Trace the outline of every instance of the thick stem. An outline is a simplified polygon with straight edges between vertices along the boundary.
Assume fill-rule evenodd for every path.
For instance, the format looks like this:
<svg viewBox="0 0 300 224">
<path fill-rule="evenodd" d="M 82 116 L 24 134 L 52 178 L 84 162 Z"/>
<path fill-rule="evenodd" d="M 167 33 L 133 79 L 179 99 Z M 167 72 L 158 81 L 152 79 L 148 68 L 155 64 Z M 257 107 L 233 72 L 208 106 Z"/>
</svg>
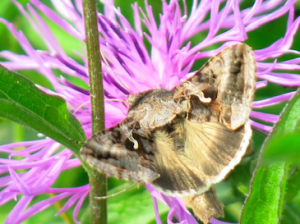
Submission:
<svg viewBox="0 0 300 224">
<path fill-rule="evenodd" d="M 88 60 L 90 83 L 91 104 L 92 114 L 92 129 L 94 134 L 104 129 L 104 104 L 103 95 L 102 72 L 101 67 L 99 39 L 99 35 L 97 27 L 97 21 L 96 0 L 84 0 L 83 3 L 84 15 L 85 23 L 86 43 L 88 56 Z M 96 224 L 96 223 L 107 224 L 107 200 L 101 200 L 95 198 L 101 196 L 106 196 L 107 192 L 107 181 L 105 173 L 100 173 L 94 170 L 86 169 L 89 175 L 90 185 L 90 199 L 91 223 Z"/>
</svg>

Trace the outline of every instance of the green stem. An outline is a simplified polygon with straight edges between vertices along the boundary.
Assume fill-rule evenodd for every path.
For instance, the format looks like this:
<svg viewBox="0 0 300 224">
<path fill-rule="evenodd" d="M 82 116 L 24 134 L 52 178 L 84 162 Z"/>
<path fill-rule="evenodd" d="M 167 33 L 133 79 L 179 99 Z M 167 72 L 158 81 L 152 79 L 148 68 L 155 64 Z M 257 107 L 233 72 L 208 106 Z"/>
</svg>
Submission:
<svg viewBox="0 0 300 224">
<path fill-rule="evenodd" d="M 83 2 L 84 16 L 85 22 L 86 42 L 88 57 L 90 84 L 91 103 L 92 115 L 92 130 L 94 134 L 100 131 L 104 130 L 104 107 L 103 92 L 102 75 L 100 55 L 99 36 L 97 26 L 97 21 L 96 0 L 84 0 Z M 96 199 L 96 197 L 103 196 L 107 196 L 107 181 L 105 173 L 100 173 L 94 170 L 86 169 L 89 175 L 90 187 L 90 203 L 91 219 L 90 223 L 94 224 L 98 223 L 105 224 L 107 223 L 107 200 L 102 200 Z"/>
</svg>

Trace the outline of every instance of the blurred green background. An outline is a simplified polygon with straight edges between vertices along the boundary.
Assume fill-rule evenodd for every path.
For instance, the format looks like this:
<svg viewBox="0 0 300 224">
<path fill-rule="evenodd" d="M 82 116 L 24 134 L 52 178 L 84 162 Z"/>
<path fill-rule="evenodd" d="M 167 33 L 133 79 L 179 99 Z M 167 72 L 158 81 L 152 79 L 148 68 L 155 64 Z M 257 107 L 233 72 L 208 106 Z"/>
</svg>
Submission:
<svg viewBox="0 0 300 224">
<path fill-rule="evenodd" d="M 251 170 L 253 171 L 258 152 L 265 137 L 265 134 L 254 131 L 253 144 L 254 154 L 244 159 L 240 166 L 232 173 L 228 179 L 217 185 L 217 188 L 219 197 L 225 205 L 226 221 L 237 222 L 245 196 L 248 192 L 248 188 L 251 175 Z M 142 185 L 138 190 L 136 187 L 124 193 L 109 199 L 109 223 L 155 223 L 153 208 L 152 199 Z M 285 33 L 288 15 L 285 15 L 247 34 L 249 38 L 246 43 L 254 49 L 260 49 L 268 46 L 275 41 L 283 37 Z M 13 24 L 26 35 L 33 47 L 41 50 L 46 49 L 43 41 L 35 32 L 27 20 L 18 10 L 10 0 L 2 0 L 0 3 L 0 16 Z M 12 142 L 39 139 L 36 132 L 6 120 L 0 119 L 0 144 L 6 144 Z M 48 23 L 53 32 L 68 55 L 79 61 L 82 60 L 73 52 L 77 51 L 82 52 L 83 44 L 68 34 L 67 34 L 43 15 L 41 15 Z M 59 210 L 59 206 L 63 205 L 64 200 L 61 204 L 54 205 L 23 223 L 73 223 L 72 214 L 73 209 L 69 209 L 63 216 L 54 216 Z M 81 186 L 88 183 L 87 173 L 80 167 L 75 169 L 69 170 L 63 172 L 55 183 L 53 187 L 66 187 Z M 3 24 L 0 24 L 0 32 L 1 36 L 0 47 L 1 51 L 6 50 L 23 55 L 25 53 L 16 40 Z M 264 99 L 287 92 L 295 90 L 295 88 L 284 87 L 270 83 L 268 87 L 258 90 L 255 97 L 256 100 Z M 33 82 L 48 88 L 52 88 L 49 82 L 41 75 L 35 71 L 31 70 L 17 71 L 32 80 Z M 122 12 L 132 24 L 133 20 L 132 8 L 128 6 L 137 1 L 129 0 L 115 0 L 116 5 L 121 7 Z M 5 218 L 16 203 L 14 200 L 0 207 L 0 223 L 4 223 Z M 109 183 L 109 189 L 117 188 L 110 193 L 119 191 L 129 185 L 124 182 L 110 178 Z M 161 0 L 149 0 L 148 3 L 152 6 L 157 22 L 159 19 L 159 14 L 161 11 Z M 259 110 L 265 112 L 270 113 L 279 114 L 285 104 L 284 103 Z M 292 49 L 300 51 L 300 32 L 298 32 L 295 37 Z M 85 202 L 79 214 L 80 219 L 88 215 L 88 203 L 86 199 Z M 199 43 L 205 37 L 206 33 L 202 33 L 190 39 L 194 44 Z M 160 204 L 162 216 L 164 223 L 168 211 L 167 207 Z M 296 204 L 295 212 L 300 211 L 300 195 L 297 195 L 294 200 Z M 249 0 L 241 2 L 240 8 L 250 7 L 254 2 Z M 197 70 L 206 60 L 196 62 L 192 70 Z M 34 199 L 33 203 L 49 197 L 49 195 L 42 195 Z M 277 60 L 285 60 L 296 57 L 295 55 L 289 54 Z M 300 14 L 300 2 L 298 1 L 296 5 L 296 16 Z M 144 9 L 144 0 L 138 0 L 138 4 Z M 24 5 L 30 1 L 24 0 L 18 1 Z M 190 9 L 192 1 L 187 0 L 188 9 Z M 50 6 L 52 8 L 50 1 L 41 1 Z M 6 154 L 0 153 L 0 157 L 7 157 Z M 103 9 L 100 3 L 98 5 L 100 11 Z M 59 71 L 55 71 L 57 75 L 63 75 Z M 217 47 L 217 45 L 209 47 L 212 49 Z M 87 88 L 84 84 L 82 87 Z"/>
</svg>

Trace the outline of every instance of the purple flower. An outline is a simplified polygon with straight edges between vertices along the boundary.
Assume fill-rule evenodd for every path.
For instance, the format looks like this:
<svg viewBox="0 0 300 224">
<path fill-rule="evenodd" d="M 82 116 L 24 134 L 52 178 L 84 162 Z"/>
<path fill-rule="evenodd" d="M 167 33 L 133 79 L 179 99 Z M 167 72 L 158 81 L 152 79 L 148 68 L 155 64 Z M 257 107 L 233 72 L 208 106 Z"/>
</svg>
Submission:
<svg viewBox="0 0 300 224">
<path fill-rule="evenodd" d="M 255 1 L 253 6 L 240 10 L 239 1 L 194 1 L 189 9 L 183 0 L 183 9 L 176 0 L 162 1 L 162 10 L 158 24 L 154 18 L 151 6 L 145 3 L 145 9 L 140 9 L 136 3 L 132 5 L 134 16 L 134 26 L 122 15 L 121 10 L 115 7 L 112 0 L 106 0 L 103 14 L 98 13 L 98 26 L 101 33 L 101 50 L 106 60 L 102 62 L 104 80 L 106 128 L 108 128 L 118 123 L 126 117 L 127 109 L 123 103 L 109 99 L 125 99 L 129 93 L 136 93 L 155 88 L 172 88 L 188 78 L 195 72 L 191 69 L 195 61 L 199 59 L 212 57 L 227 46 L 247 40 L 247 33 L 283 15 L 288 15 L 287 28 L 284 37 L 263 49 L 254 51 L 257 63 L 257 77 L 262 80 L 257 82 L 257 89 L 266 87 L 270 82 L 289 87 L 300 87 L 300 76 L 292 72 L 299 69 L 300 58 L 283 61 L 275 59 L 290 52 L 298 56 L 299 52 L 290 49 L 300 22 L 300 18 L 294 18 L 294 0 Z M 4 19 L 0 19 L 18 41 L 25 53 L 21 55 L 2 50 L 0 57 L 7 59 L 0 64 L 12 70 L 34 69 L 46 77 L 51 83 L 56 93 L 66 100 L 70 109 L 81 123 L 87 136 L 91 136 L 90 108 L 88 91 L 74 84 L 62 77 L 55 77 L 53 69 L 88 83 L 86 54 L 76 52 L 83 62 L 77 62 L 66 53 L 41 15 L 42 14 L 79 41 L 84 48 L 84 22 L 82 16 L 82 1 L 76 0 L 74 6 L 70 0 L 52 1 L 55 12 L 38 0 L 31 0 L 25 9 L 16 0 L 12 0 L 44 42 L 46 50 L 35 50 L 21 31 L 17 31 L 13 24 Z M 60 144 L 48 138 L 39 140 L 1 145 L 0 151 L 8 155 L 8 159 L 0 158 L 1 175 L 0 180 L 0 206 L 12 200 L 17 200 L 16 205 L 6 218 L 6 223 L 19 223 L 63 199 L 68 199 L 58 214 L 62 213 L 75 204 L 73 219 L 77 221 L 77 214 L 89 190 L 88 186 L 69 188 L 53 188 L 52 186 L 62 171 L 80 166 L 79 160 L 72 157 L 72 152 L 67 149 L 59 150 Z M 171 223 L 174 215 L 180 223 L 198 223 L 185 207 L 181 199 L 166 197 L 147 184 L 147 188 L 153 197 L 157 223 L 161 223 L 156 203 L 157 199 L 171 207 L 167 223 Z M 251 121 L 253 128 L 269 132 L 278 119 L 278 115 L 252 111 L 251 117 L 271 124 L 269 125 Z M 292 92 L 253 102 L 253 108 L 258 109 L 281 103 L 291 98 L 293 92 Z M 207 33 L 203 41 L 194 45 L 190 40 L 199 33 Z M 54 196 L 32 204 L 34 197 L 41 194 L 54 194 Z M 221 46 L 213 50 L 203 50 L 213 46 Z M 151 43 L 150 52 L 146 47 L 145 42 Z M 215 219 L 211 219 L 211 223 L 222 223 Z M 14 151 L 15 147 L 22 147 L 22 150 Z M 53 91 L 43 88 L 43 90 L 50 93 Z"/>
</svg>

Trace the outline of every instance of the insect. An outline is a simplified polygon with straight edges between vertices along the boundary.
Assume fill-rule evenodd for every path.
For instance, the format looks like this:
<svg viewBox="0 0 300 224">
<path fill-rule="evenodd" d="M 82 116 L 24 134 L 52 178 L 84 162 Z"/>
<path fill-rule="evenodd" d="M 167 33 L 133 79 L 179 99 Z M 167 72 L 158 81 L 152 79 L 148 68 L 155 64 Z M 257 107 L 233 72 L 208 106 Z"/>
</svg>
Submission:
<svg viewBox="0 0 300 224">
<path fill-rule="evenodd" d="M 139 182 L 147 182 L 166 195 L 181 197 L 186 197 L 188 205 L 192 206 L 194 211 L 198 200 L 207 200 L 209 205 L 202 205 L 203 209 L 209 206 L 217 210 L 204 216 L 195 212 L 199 218 L 206 222 L 210 216 L 218 216 L 223 214 L 221 203 L 217 200 L 213 185 L 221 181 L 241 160 L 246 151 L 252 135 L 252 131 L 248 120 L 251 109 L 255 90 L 256 74 L 256 68 L 254 56 L 250 47 L 243 43 L 226 48 L 212 58 L 188 80 L 170 90 L 162 89 L 154 89 L 135 95 L 129 95 L 128 100 L 130 108 L 126 119 L 116 126 L 92 136 L 84 145 L 81 150 L 81 155 L 84 160 L 95 169 L 120 179 L 131 180 Z"/>
</svg>

